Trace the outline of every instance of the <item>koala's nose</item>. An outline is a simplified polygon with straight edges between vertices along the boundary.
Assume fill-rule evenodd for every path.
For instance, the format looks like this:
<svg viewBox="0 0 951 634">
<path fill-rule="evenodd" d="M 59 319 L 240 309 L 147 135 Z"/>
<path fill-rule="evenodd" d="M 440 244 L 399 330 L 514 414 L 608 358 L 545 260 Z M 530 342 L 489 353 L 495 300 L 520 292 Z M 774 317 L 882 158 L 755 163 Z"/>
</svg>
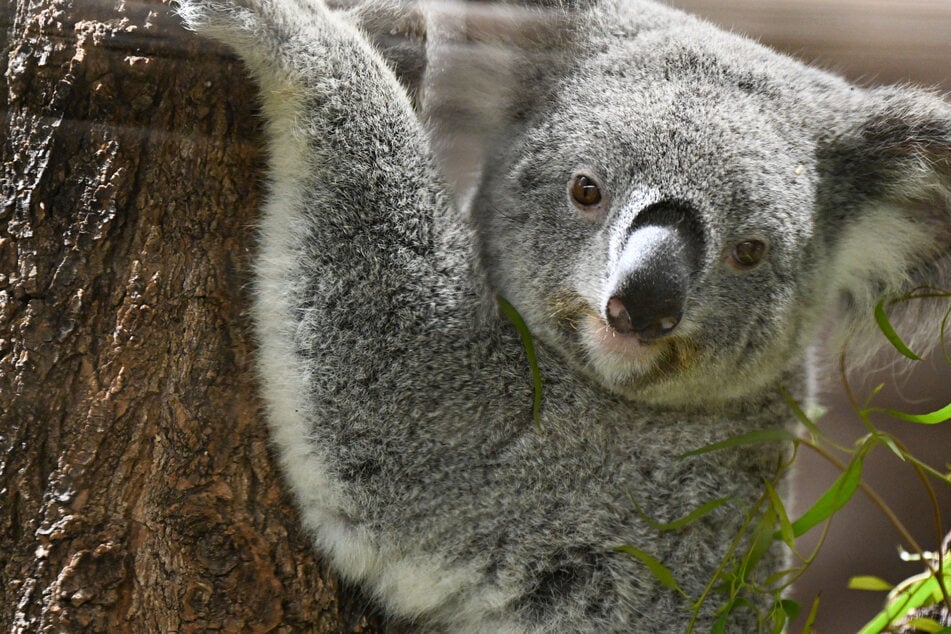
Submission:
<svg viewBox="0 0 951 634">
<path fill-rule="evenodd" d="M 690 240 L 676 227 L 648 225 L 635 229 L 629 236 L 614 274 L 611 294 L 605 309 L 606 322 L 618 333 L 635 335 L 643 341 L 653 341 L 671 334 L 682 320 L 695 255 L 692 251 Z"/>
<path fill-rule="evenodd" d="M 634 334 L 641 340 L 650 341 L 658 339 L 671 333 L 679 323 L 682 317 L 682 307 L 674 305 L 668 301 L 664 301 L 665 306 L 646 305 L 632 301 L 630 297 L 616 296 L 610 299 L 606 308 L 609 325 L 616 331 L 622 334 Z"/>
</svg>

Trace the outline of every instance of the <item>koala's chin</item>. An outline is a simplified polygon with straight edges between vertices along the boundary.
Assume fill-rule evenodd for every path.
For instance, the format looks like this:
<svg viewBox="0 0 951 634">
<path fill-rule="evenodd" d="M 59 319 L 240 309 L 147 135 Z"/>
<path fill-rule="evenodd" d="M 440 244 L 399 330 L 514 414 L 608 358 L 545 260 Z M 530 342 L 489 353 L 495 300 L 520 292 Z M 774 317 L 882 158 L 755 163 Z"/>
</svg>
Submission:
<svg viewBox="0 0 951 634">
<path fill-rule="evenodd" d="M 687 358 L 680 353 L 682 349 L 674 339 L 651 342 L 646 342 L 631 334 L 622 334 L 613 329 L 599 317 L 589 314 L 580 325 L 579 330 L 580 339 L 588 354 L 588 359 L 598 374 L 611 384 L 624 384 L 632 381 L 643 382 L 651 378 L 656 379 L 673 375 L 687 363 Z"/>
<path fill-rule="evenodd" d="M 575 317 L 571 328 L 562 330 L 551 343 L 554 350 L 560 350 L 566 362 L 608 390 L 626 399 L 668 405 L 688 405 L 697 398 L 683 383 L 693 384 L 697 374 L 690 371 L 702 364 L 701 348 L 687 332 L 655 341 L 645 341 L 632 334 L 620 334 L 592 310 L 585 310 L 582 315 Z"/>
<path fill-rule="evenodd" d="M 567 361 L 609 391 L 627 400 L 665 407 L 709 409 L 753 398 L 776 385 L 786 369 L 796 365 L 789 363 L 788 346 L 780 346 L 760 354 L 739 359 L 724 349 L 714 349 L 704 346 L 688 324 L 678 334 L 655 341 L 644 341 L 633 335 L 620 334 L 595 314 L 588 314 L 577 322 L 573 344 L 561 347 L 565 350 L 579 352 L 572 358 L 566 356 Z M 579 368 L 578 359 L 584 359 L 584 366 Z"/>
</svg>

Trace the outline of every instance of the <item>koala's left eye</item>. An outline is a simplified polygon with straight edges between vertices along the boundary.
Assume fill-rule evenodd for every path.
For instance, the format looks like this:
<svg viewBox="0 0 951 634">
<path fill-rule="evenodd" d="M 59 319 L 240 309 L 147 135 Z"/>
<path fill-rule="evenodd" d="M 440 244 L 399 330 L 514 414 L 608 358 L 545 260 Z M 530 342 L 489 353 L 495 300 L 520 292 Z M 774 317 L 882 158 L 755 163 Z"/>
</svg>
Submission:
<svg viewBox="0 0 951 634">
<path fill-rule="evenodd" d="M 603 198 L 600 187 L 593 177 L 583 174 L 576 174 L 569 185 L 569 192 L 573 202 L 578 206 L 585 208 L 590 208 L 599 204 Z"/>
<path fill-rule="evenodd" d="M 757 265 L 763 258 L 767 250 L 767 246 L 765 242 L 760 240 L 746 240 L 735 244 L 730 254 L 730 260 L 734 267 L 741 269 L 749 269 Z"/>
</svg>

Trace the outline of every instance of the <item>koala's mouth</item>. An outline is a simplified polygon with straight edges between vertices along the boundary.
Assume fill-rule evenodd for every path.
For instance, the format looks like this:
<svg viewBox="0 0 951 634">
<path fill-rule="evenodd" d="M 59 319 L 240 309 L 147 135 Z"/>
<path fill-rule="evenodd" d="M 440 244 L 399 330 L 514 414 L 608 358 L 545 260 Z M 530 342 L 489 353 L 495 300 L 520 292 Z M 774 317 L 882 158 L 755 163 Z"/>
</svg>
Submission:
<svg viewBox="0 0 951 634">
<path fill-rule="evenodd" d="M 635 334 L 623 334 L 614 328 L 580 295 L 572 291 L 563 291 L 549 304 L 551 313 L 564 336 L 576 346 L 586 365 L 606 387 L 624 392 L 631 388 L 673 379 L 698 363 L 700 354 L 698 348 L 688 337 L 672 336 L 646 342 Z"/>
<path fill-rule="evenodd" d="M 569 290 L 564 290 L 553 295 L 549 302 L 550 313 L 557 324 L 559 331 L 578 342 L 589 352 L 595 353 L 599 351 L 608 355 L 620 357 L 629 361 L 651 364 L 651 358 L 658 355 L 663 342 L 650 342 L 644 341 L 632 333 L 624 334 L 609 325 L 601 315 L 579 293 Z"/>
<path fill-rule="evenodd" d="M 588 313 L 579 324 L 578 333 L 581 342 L 585 349 L 591 363 L 602 375 L 615 381 L 627 376 L 634 375 L 639 377 L 652 372 L 666 355 L 667 341 L 646 342 L 632 334 L 622 334 L 610 326 L 598 315 Z"/>
<path fill-rule="evenodd" d="M 673 336 L 658 340 L 645 342 L 635 335 L 618 333 L 598 316 L 589 314 L 580 325 L 579 335 L 591 366 L 608 387 L 635 397 L 638 389 L 657 384 L 675 382 L 701 361 L 700 349 L 689 337 Z"/>
</svg>

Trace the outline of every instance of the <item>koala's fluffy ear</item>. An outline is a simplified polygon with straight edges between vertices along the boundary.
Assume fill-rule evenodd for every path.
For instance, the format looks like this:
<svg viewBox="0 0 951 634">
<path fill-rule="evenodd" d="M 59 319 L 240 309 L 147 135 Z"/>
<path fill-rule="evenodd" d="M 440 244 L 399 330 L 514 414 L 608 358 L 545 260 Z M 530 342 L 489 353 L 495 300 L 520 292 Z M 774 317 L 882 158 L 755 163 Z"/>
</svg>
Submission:
<svg viewBox="0 0 951 634">
<path fill-rule="evenodd" d="M 820 142 L 818 159 L 821 179 L 819 198 L 821 212 L 819 229 L 834 263 L 829 272 L 843 297 L 844 335 L 850 340 L 849 354 L 854 360 L 886 341 L 877 330 L 873 316 L 876 303 L 883 296 L 897 297 L 923 287 L 951 291 L 951 104 L 930 93 L 915 90 L 881 89 L 867 92 L 864 99 L 833 127 L 829 137 Z M 906 340 L 922 339 L 921 345 L 934 344 L 942 316 L 949 306 L 946 298 L 896 303 L 887 311 Z"/>
</svg>

